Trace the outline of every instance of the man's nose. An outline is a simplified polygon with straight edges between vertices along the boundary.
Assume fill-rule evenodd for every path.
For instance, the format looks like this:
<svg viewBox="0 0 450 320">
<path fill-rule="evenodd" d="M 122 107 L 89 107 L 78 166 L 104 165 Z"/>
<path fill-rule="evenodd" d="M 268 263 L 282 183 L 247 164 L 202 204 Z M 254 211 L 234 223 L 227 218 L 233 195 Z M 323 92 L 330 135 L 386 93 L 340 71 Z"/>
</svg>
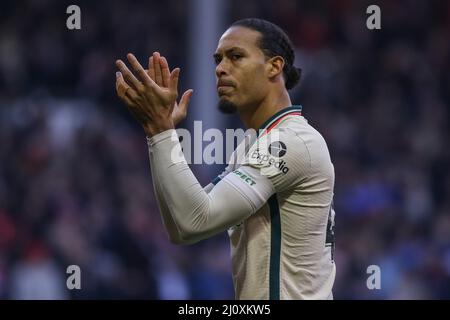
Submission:
<svg viewBox="0 0 450 320">
<path fill-rule="evenodd" d="M 228 73 L 226 65 L 226 63 L 222 60 L 216 67 L 216 76 L 219 78 L 224 75 L 227 75 Z"/>
</svg>

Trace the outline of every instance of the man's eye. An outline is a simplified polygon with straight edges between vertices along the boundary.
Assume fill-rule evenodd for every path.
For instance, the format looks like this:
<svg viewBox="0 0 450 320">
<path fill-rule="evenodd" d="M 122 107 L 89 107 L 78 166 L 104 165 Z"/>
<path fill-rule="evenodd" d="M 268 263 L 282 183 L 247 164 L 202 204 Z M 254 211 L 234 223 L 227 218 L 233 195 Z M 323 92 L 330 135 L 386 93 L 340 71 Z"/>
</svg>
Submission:
<svg viewBox="0 0 450 320">
<path fill-rule="evenodd" d="M 215 58 L 214 60 L 216 65 L 220 64 L 221 60 L 221 58 Z"/>
<path fill-rule="evenodd" d="M 237 54 L 233 54 L 231 57 L 233 61 L 234 60 L 235 61 L 240 59 L 241 57 L 242 59 L 242 55 Z"/>
</svg>

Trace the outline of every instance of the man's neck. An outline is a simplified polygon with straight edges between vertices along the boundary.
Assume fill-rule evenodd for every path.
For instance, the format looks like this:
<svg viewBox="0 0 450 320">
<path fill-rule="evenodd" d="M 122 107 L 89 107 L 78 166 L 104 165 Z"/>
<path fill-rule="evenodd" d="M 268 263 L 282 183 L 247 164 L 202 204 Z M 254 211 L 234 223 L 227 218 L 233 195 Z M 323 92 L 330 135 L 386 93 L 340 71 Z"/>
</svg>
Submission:
<svg viewBox="0 0 450 320">
<path fill-rule="evenodd" d="M 269 96 L 256 106 L 253 108 L 248 108 L 238 113 L 242 121 L 247 128 L 251 128 L 257 131 L 264 123 L 264 122 L 280 110 L 285 108 L 291 105 L 291 101 L 288 92 L 283 90 L 283 91 L 279 96 L 275 97 L 271 97 Z"/>
</svg>

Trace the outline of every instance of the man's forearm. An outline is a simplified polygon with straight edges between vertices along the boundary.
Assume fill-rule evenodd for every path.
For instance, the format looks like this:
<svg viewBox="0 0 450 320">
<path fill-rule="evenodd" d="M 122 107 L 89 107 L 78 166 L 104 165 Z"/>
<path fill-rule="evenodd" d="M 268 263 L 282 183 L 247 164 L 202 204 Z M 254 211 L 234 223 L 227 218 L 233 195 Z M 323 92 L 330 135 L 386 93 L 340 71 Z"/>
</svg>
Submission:
<svg viewBox="0 0 450 320">
<path fill-rule="evenodd" d="M 219 188 L 215 187 L 209 194 L 203 189 L 185 161 L 175 130 L 169 130 L 149 139 L 149 148 L 152 155 L 152 170 L 157 171 L 160 190 L 164 197 L 174 222 L 184 240 L 197 241 L 206 238 L 239 222 L 256 210 L 247 200 L 244 196 L 227 183 L 223 183 Z M 229 202 L 230 197 L 235 200 Z"/>
<path fill-rule="evenodd" d="M 175 223 L 167 206 L 166 200 L 160 186 L 158 174 L 154 168 L 154 164 L 153 155 L 149 147 L 149 158 L 153 184 L 155 196 L 157 201 L 165 229 L 169 236 L 170 241 L 173 243 L 180 244 L 184 242 L 180 235 L 178 228 Z"/>
<path fill-rule="evenodd" d="M 180 232 L 174 220 L 167 205 L 167 201 L 161 189 L 159 176 L 158 172 L 154 169 L 155 165 L 154 166 L 153 153 L 151 152 L 151 148 L 149 148 L 149 157 L 152 179 L 154 190 L 155 195 L 163 222 L 165 228 L 171 242 L 177 244 L 189 244 L 191 241 L 184 240 L 181 236 Z M 214 183 L 210 183 L 204 187 L 205 192 L 208 193 L 211 191 L 214 186 Z"/>
</svg>

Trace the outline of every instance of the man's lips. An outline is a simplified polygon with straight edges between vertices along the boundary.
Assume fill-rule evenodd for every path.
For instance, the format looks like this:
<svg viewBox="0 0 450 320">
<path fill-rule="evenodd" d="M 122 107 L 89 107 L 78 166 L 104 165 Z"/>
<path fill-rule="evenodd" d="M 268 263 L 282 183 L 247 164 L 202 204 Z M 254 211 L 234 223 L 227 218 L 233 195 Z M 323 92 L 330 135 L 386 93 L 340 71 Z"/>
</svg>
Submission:
<svg viewBox="0 0 450 320">
<path fill-rule="evenodd" d="M 224 80 L 219 80 L 217 84 L 217 90 L 219 94 L 222 94 L 227 92 L 233 89 L 234 88 L 234 84 L 230 81 Z"/>
<path fill-rule="evenodd" d="M 234 87 L 230 85 L 221 85 L 217 87 L 217 90 L 219 95 L 224 94 L 232 90 L 233 90 Z"/>
<path fill-rule="evenodd" d="M 219 79 L 217 83 L 217 87 L 226 86 L 234 86 L 234 83 L 232 81 L 223 79 Z"/>
</svg>

